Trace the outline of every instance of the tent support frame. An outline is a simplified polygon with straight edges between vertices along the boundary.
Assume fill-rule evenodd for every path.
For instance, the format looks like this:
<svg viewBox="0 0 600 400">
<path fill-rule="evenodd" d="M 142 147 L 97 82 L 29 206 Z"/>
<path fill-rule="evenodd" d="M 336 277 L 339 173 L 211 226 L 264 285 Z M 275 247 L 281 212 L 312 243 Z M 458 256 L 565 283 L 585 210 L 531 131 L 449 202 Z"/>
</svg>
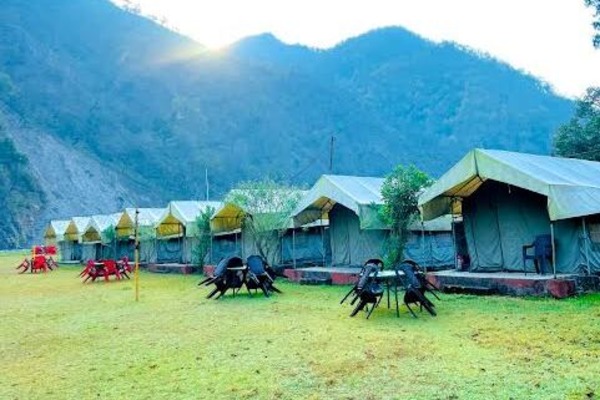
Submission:
<svg viewBox="0 0 600 400">
<path fill-rule="evenodd" d="M 552 256 L 552 260 L 553 274 L 555 280 L 557 278 L 556 269 L 556 254 L 555 237 L 554 222 L 551 222 L 550 226 L 551 230 L 551 238 Z"/>
</svg>

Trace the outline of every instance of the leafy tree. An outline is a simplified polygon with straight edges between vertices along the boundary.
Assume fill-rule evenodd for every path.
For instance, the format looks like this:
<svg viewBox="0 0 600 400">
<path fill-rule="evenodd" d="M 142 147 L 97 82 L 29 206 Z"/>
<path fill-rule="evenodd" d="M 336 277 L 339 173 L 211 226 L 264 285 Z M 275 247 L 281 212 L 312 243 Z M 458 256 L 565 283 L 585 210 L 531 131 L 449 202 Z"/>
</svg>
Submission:
<svg viewBox="0 0 600 400">
<path fill-rule="evenodd" d="M 242 227 L 252 236 L 257 253 L 271 264 L 275 264 L 278 249 L 281 238 L 289 226 L 290 216 L 302 196 L 302 192 L 297 188 L 282 184 L 270 179 L 264 179 L 255 181 L 249 181 L 239 184 L 236 189 L 232 190 L 226 198 L 226 202 L 234 204 L 244 211 Z"/>
<path fill-rule="evenodd" d="M 216 210 L 212 207 L 206 207 L 196 219 L 195 223 L 197 230 L 198 243 L 193 250 L 194 262 L 203 265 L 210 250 L 212 237 L 211 236 L 211 230 L 210 221 Z"/>
<path fill-rule="evenodd" d="M 423 189 L 431 185 L 432 181 L 427 174 L 421 171 L 412 165 L 407 167 L 399 165 L 387 176 L 381 190 L 384 203 L 380 210 L 380 214 L 384 222 L 390 226 L 391 230 L 387 245 L 388 247 L 386 264 L 393 265 L 401 261 L 405 245 L 408 238 L 408 228 L 410 223 L 418 213 L 418 193 Z"/>
<path fill-rule="evenodd" d="M 557 131 L 554 138 L 554 153 L 564 157 L 581 158 L 591 160 L 600 161 L 600 88 L 595 87 L 588 89 L 586 95 L 577 102 L 577 106 L 575 114 L 568 123 L 561 126 Z"/>
<path fill-rule="evenodd" d="M 595 19 L 592 24 L 594 28 L 597 33 L 595 35 L 593 39 L 593 43 L 595 47 L 600 48 L 600 0 L 584 0 L 587 7 L 592 7 L 595 11 L 594 15 Z"/>
<path fill-rule="evenodd" d="M 116 258 L 116 254 L 117 252 L 116 248 L 117 244 L 116 229 L 114 226 L 108 226 L 102 233 L 103 239 L 104 245 L 105 243 L 107 247 L 112 247 L 113 258 Z M 104 258 L 104 253 L 103 256 Z"/>
</svg>

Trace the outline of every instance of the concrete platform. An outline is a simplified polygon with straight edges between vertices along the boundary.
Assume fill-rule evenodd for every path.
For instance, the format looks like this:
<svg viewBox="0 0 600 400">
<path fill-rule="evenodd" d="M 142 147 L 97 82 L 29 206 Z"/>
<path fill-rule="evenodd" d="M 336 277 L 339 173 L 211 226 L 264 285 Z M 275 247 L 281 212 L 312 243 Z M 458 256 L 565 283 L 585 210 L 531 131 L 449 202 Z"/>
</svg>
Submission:
<svg viewBox="0 0 600 400">
<path fill-rule="evenodd" d="M 600 277 L 596 276 L 566 275 L 557 275 L 556 279 L 551 275 L 542 275 L 504 272 L 494 273 L 476 273 L 450 270 L 427 273 L 428 279 L 442 290 L 446 292 L 477 294 L 493 294 L 517 296 L 552 296 L 556 298 L 563 298 L 589 291 L 600 291 Z M 354 284 L 358 279 L 360 268 L 342 268 L 313 267 L 309 268 L 289 269 L 284 270 L 284 274 L 292 281 L 302 284 L 316 284 L 341 285 Z"/>
</svg>

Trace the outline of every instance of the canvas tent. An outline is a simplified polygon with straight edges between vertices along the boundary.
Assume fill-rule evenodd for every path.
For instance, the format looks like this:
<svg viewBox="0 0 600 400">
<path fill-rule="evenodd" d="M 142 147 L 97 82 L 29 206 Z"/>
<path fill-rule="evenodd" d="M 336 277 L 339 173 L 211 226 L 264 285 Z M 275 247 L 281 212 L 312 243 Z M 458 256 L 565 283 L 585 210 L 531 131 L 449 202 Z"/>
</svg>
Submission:
<svg viewBox="0 0 600 400">
<path fill-rule="evenodd" d="M 227 203 L 216 212 L 211 221 L 211 229 L 213 233 L 212 256 L 212 262 L 216 262 L 225 257 L 233 255 L 244 257 L 259 253 L 256 245 L 256 241 L 250 229 L 244 227 L 245 216 L 270 218 L 274 216 L 276 220 L 283 222 L 282 227 L 283 232 L 280 237 L 276 238 L 278 242 L 277 248 L 269 255 L 269 262 L 274 265 L 302 263 L 304 262 L 319 263 L 329 255 L 323 249 L 323 241 L 322 224 L 314 223 L 296 228 L 288 215 L 284 215 L 279 212 L 285 206 L 275 206 L 271 204 L 257 205 L 255 209 L 245 209 L 235 204 Z M 274 194 L 275 201 L 280 197 L 284 202 L 292 196 L 302 197 L 306 192 L 297 190 L 292 190 Z M 274 238 L 280 235 L 280 232 L 273 231 Z"/>
<path fill-rule="evenodd" d="M 81 242 L 83 233 L 89 222 L 90 217 L 73 217 L 65 230 L 64 239 L 61 257 L 61 262 L 78 261 L 82 261 L 82 251 Z"/>
<path fill-rule="evenodd" d="M 198 230 L 196 224 L 196 219 L 205 211 L 210 208 L 216 210 L 222 206 L 222 203 L 209 201 L 171 201 L 161 215 L 156 226 L 157 244 L 157 263 L 192 263 L 194 247 L 197 245 L 197 240 Z"/>
<path fill-rule="evenodd" d="M 92 259 L 115 258 L 116 250 L 116 239 L 115 226 L 120 216 L 120 212 L 115 214 L 101 215 L 95 215 L 90 217 L 87 226 L 84 228 L 81 241 L 82 245 L 82 258 L 84 261 Z"/>
<path fill-rule="evenodd" d="M 65 232 L 71 220 L 51 220 L 47 226 L 44 232 L 44 241 L 45 245 L 56 245 L 59 253 L 59 260 L 63 261 L 65 254 L 69 256 L 70 254 L 69 243 L 65 241 Z"/>
<path fill-rule="evenodd" d="M 258 253 L 251 232 L 243 226 L 244 219 L 249 212 L 234 204 L 230 203 L 224 203 L 211 218 L 212 246 L 211 262 L 215 263 L 223 258 L 234 255 L 245 257 Z M 280 254 L 275 254 L 275 260 L 270 260 L 271 263 L 278 263 Z"/>
<path fill-rule="evenodd" d="M 553 236 L 556 273 L 595 272 L 600 271 L 600 231 L 600 163 L 590 161 L 525 154 L 504 151 L 474 149 L 458 162 L 421 196 L 419 202 L 424 219 L 432 219 L 444 214 L 462 215 L 472 271 L 522 271 L 522 246 L 531 243 L 537 235 L 548 234 Z M 529 271 L 534 270 L 530 263 Z"/>
<path fill-rule="evenodd" d="M 156 225 L 166 209 L 160 208 L 137 208 L 138 213 L 137 217 L 138 221 L 139 259 L 142 262 L 156 262 Z M 126 208 L 121 214 L 116 224 L 115 228 L 117 240 L 117 258 L 127 256 L 130 260 L 134 260 L 135 254 L 135 230 L 136 208 Z"/>
<path fill-rule="evenodd" d="M 379 209 L 383 203 L 381 188 L 384 182 L 384 178 L 329 175 L 323 175 L 307 193 L 294 211 L 293 218 L 296 226 L 320 220 L 329 220 L 329 237 L 331 249 L 331 266 L 359 266 L 371 258 L 384 258 L 385 244 L 389 231 L 379 216 Z M 453 254 L 453 247 L 449 245 L 450 224 L 448 219 L 431 224 L 432 230 L 427 224 L 419 225 L 407 244 L 405 255 L 429 267 L 434 266 L 440 267 L 452 264 Z M 427 231 L 427 238 L 423 235 Z"/>
<path fill-rule="evenodd" d="M 71 220 L 51 220 L 48 224 L 44 232 L 44 240 L 46 245 L 55 245 L 60 246 L 64 242 L 64 238 L 65 232 Z"/>
</svg>

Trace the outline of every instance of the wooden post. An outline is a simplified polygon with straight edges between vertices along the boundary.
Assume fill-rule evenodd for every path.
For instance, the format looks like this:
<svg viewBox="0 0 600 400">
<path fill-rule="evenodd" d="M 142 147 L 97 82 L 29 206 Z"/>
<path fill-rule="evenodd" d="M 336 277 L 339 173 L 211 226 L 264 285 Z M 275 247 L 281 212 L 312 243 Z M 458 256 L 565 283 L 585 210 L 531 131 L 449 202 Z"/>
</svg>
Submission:
<svg viewBox="0 0 600 400">
<path fill-rule="evenodd" d="M 456 236 L 455 221 L 456 223 L 455 216 L 452 209 L 451 212 L 451 220 L 452 236 L 453 240 L 454 260 L 454 264 L 455 268 L 453 269 L 457 270 L 458 268 L 458 262 L 457 241 Z M 464 218 L 463 216 L 463 220 L 464 222 Z"/>
<path fill-rule="evenodd" d="M 296 247 L 295 240 L 295 230 L 296 229 L 292 228 L 292 252 L 293 264 L 293 268 L 296 269 L 296 260 L 295 245 Z"/>
<path fill-rule="evenodd" d="M 139 300 L 139 243 L 138 220 L 139 210 L 136 206 L 135 214 L 134 231 L 134 245 L 135 243 L 134 252 L 135 263 L 134 268 L 135 295 L 135 301 L 138 302 Z"/>
</svg>

